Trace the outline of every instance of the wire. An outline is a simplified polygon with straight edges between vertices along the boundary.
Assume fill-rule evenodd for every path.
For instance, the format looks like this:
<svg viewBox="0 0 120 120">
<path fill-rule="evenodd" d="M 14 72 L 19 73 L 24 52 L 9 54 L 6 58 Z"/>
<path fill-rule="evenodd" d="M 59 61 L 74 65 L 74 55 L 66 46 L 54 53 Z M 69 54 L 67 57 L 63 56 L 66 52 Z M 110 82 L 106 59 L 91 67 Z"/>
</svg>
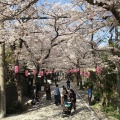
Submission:
<svg viewBox="0 0 120 120">
<path fill-rule="evenodd" d="M 107 35 L 109 33 L 114 29 L 114 26 L 112 22 L 110 29 L 100 38 L 98 38 L 97 43 L 97 45 L 99 45 Z"/>
</svg>

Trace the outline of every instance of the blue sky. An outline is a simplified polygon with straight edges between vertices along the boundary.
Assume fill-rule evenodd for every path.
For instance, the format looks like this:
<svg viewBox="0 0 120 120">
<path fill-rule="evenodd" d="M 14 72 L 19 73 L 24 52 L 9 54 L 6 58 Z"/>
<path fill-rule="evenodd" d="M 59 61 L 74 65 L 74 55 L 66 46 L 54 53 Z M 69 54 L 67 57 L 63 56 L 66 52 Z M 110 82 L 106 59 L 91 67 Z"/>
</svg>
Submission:
<svg viewBox="0 0 120 120">
<path fill-rule="evenodd" d="M 54 2 L 61 2 L 63 4 L 67 3 L 67 0 L 47 0 L 46 1 L 51 3 Z M 45 0 L 39 0 L 38 3 L 39 5 L 39 3 L 43 3 Z"/>
</svg>

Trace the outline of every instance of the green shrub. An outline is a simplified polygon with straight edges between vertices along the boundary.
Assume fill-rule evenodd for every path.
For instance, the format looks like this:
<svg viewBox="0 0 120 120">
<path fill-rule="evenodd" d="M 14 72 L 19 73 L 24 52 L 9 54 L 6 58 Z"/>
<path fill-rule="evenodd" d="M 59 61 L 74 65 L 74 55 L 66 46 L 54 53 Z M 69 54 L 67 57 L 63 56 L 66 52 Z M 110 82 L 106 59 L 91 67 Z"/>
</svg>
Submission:
<svg viewBox="0 0 120 120">
<path fill-rule="evenodd" d="M 92 94 L 96 97 L 99 97 L 100 99 L 100 95 L 99 92 L 95 92 Z"/>
<path fill-rule="evenodd" d="M 107 107 L 102 107 L 102 112 L 104 112 L 108 115 L 113 117 L 117 119 L 120 119 L 120 116 L 117 109 L 115 107 L 111 106 L 105 106 Z"/>
</svg>

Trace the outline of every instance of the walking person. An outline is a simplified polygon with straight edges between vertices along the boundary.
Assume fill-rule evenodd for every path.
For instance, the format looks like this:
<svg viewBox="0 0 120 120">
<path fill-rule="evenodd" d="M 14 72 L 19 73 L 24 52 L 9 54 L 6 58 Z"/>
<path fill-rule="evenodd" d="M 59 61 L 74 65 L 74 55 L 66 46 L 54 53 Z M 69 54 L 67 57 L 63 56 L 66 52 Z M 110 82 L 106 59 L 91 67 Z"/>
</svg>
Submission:
<svg viewBox="0 0 120 120">
<path fill-rule="evenodd" d="M 36 85 L 35 86 L 34 84 L 33 89 L 32 102 L 33 105 L 37 104 L 35 103 L 38 102 L 38 93 Z"/>
<path fill-rule="evenodd" d="M 46 83 L 45 88 L 46 96 L 46 100 L 49 100 L 50 102 L 51 98 L 51 91 L 49 83 Z"/>
<path fill-rule="evenodd" d="M 56 107 L 58 105 L 60 93 L 59 88 L 57 83 L 56 86 L 54 89 L 54 95 Z"/>
<path fill-rule="evenodd" d="M 64 90 L 65 86 L 61 86 L 63 87 L 60 89 L 61 101 L 61 105 L 63 105 L 64 101 Z"/>
<path fill-rule="evenodd" d="M 89 105 L 91 105 L 92 92 L 92 90 L 88 85 L 87 87 L 88 99 Z"/>
<path fill-rule="evenodd" d="M 74 110 L 75 113 L 76 109 L 76 96 L 75 92 L 71 89 L 70 88 L 70 93 L 69 98 L 72 104 L 72 106 Z"/>
<path fill-rule="evenodd" d="M 54 78 L 55 86 L 57 83 L 57 82 L 56 78 Z"/>
<path fill-rule="evenodd" d="M 70 89 L 70 80 L 68 79 L 66 83 L 67 83 L 67 88 Z"/>
<path fill-rule="evenodd" d="M 63 90 L 64 98 L 64 104 L 67 103 L 68 99 L 68 92 L 66 88 L 64 86 L 64 92 Z"/>
</svg>

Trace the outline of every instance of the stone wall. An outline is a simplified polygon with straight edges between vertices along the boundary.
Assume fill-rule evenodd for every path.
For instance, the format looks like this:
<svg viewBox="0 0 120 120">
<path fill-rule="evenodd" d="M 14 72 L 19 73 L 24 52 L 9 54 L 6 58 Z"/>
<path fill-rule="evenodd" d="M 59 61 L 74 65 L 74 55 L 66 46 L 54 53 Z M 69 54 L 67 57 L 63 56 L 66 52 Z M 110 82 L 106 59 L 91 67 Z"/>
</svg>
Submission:
<svg viewBox="0 0 120 120">
<path fill-rule="evenodd" d="M 17 101 L 17 97 L 18 99 L 17 95 L 18 97 L 17 90 L 17 89 L 15 85 L 9 85 L 11 86 L 6 86 L 6 105 L 8 105 L 16 101 Z"/>
<path fill-rule="evenodd" d="M 21 85 L 20 85 L 22 88 L 22 95 L 25 96 L 31 97 L 32 95 L 33 87 L 32 89 L 33 84 L 32 86 L 33 82 L 33 76 L 27 78 L 29 79 L 27 81 L 24 75 L 25 74 L 21 74 L 20 78 L 18 79 L 21 81 L 19 81 Z M 18 96 L 17 91 L 17 90 L 16 86 L 12 84 L 13 85 L 9 85 L 7 86 L 6 84 L 6 105 L 12 104 L 13 102 L 17 101 Z M 41 90 L 41 86 L 44 86 L 44 78 L 42 77 L 43 78 L 38 78 L 38 79 L 37 83 L 38 87 L 39 92 Z"/>
<path fill-rule="evenodd" d="M 10 85 L 6 86 L 6 105 L 12 104 L 13 102 L 17 101 L 18 97 L 17 91 L 17 87 L 14 85 Z M 20 83 L 22 87 L 22 92 L 23 96 L 27 96 L 28 94 L 28 82 L 25 80 L 21 81 Z"/>
</svg>

